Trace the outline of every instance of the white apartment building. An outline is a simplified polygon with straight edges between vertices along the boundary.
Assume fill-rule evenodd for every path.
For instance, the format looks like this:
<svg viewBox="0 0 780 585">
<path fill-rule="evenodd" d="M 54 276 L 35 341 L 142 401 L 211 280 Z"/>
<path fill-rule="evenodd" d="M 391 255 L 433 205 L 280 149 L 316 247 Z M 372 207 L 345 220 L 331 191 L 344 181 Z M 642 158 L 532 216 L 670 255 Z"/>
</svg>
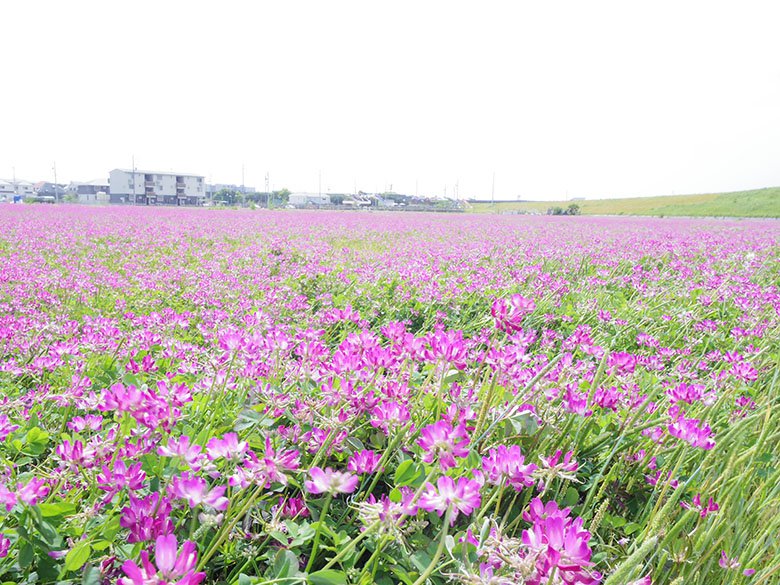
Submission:
<svg viewBox="0 0 780 585">
<path fill-rule="evenodd" d="M 110 172 L 109 186 L 111 203 L 119 203 L 143 205 L 202 206 L 205 198 L 205 189 L 204 176 L 169 172 L 119 169 L 115 169 Z"/>
</svg>

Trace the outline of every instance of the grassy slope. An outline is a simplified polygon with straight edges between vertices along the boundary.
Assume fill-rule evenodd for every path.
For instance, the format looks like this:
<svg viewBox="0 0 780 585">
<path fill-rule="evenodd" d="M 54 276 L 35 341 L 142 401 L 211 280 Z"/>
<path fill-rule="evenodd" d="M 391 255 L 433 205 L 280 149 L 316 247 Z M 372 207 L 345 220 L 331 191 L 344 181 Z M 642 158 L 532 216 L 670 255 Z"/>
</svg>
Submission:
<svg viewBox="0 0 780 585">
<path fill-rule="evenodd" d="M 613 215 L 617 214 L 634 215 L 758 217 L 780 217 L 780 187 L 729 193 L 608 199 L 574 201 L 580 206 L 582 214 L 591 215 Z M 471 211 L 485 213 L 494 212 L 520 211 L 531 212 L 535 211 L 544 213 L 548 208 L 556 205 L 565 208 L 572 202 L 568 201 L 546 202 L 500 202 L 493 205 L 489 203 L 480 203 L 472 204 Z"/>
</svg>

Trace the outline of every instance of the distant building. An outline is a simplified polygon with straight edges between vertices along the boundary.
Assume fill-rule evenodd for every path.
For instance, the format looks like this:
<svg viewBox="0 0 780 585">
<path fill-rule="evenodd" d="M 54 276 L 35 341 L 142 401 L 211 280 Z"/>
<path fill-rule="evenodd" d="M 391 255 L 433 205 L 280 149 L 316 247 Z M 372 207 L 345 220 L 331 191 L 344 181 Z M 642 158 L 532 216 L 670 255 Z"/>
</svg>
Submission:
<svg viewBox="0 0 780 585">
<path fill-rule="evenodd" d="M 197 206 L 203 205 L 205 198 L 205 185 L 203 176 L 169 172 L 115 169 L 110 172 L 110 203 L 150 205 Z"/>
<path fill-rule="evenodd" d="M 61 185 L 52 183 L 51 182 L 41 181 L 33 185 L 33 189 L 34 195 L 40 198 L 50 198 L 56 201 L 62 200 L 66 191 Z"/>
<path fill-rule="evenodd" d="M 308 207 L 326 205 L 330 205 L 331 202 L 330 195 L 313 193 L 297 192 L 299 193 L 290 193 L 288 203 L 296 207 Z"/>
<path fill-rule="evenodd" d="M 19 201 L 27 197 L 31 197 L 35 194 L 33 182 L 19 180 L 15 181 L 0 179 L 0 200 L 7 201 Z"/>
<path fill-rule="evenodd" d="M 82 182 L 71 182 L 67 189 L 67 193 L 78 197 L 78 203 L 107 203 L 110 199 L 110 191 L 108 179 L 97 179 L 92 181 Z"/>
</svg>

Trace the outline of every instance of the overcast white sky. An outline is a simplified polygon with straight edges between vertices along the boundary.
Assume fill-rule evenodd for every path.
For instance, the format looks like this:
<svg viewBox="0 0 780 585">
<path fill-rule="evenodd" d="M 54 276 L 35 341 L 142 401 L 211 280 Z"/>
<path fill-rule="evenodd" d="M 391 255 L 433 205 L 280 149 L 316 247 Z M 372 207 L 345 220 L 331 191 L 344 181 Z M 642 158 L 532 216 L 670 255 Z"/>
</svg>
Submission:
<svg viewBox="0 0 780 585">
<path fill-rule="evenodd" d="M 359 1 L 188 2 L 134 1 L 3 1 L 0 8 L 0 177 L 50 181 L 55 160 L 59 182 L 107 177 L 109 169 L 130 166 L 133 155 L 138 168 L 204 174 L 210 182 L 240 183 L 243 163 L 246 184 L 262 189 L 268 171 L 272 187 L 317 192 L 320 171 L 323 191 L 382 190 L 452 196 L 457 182 L 460 197 L 490 197 L 494 171 L 496 199 L 612 196 L 722 191 L 780 185 L 780 1 L 508 2 Z"/>
</svg>

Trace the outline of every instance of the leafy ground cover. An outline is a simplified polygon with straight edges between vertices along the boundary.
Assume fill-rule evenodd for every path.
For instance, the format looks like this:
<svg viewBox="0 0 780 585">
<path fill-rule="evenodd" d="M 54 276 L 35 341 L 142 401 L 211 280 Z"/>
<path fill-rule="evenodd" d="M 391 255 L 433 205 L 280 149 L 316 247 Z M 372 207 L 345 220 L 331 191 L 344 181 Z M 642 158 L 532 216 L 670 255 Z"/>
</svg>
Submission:
<svg viewBox="0 0 780 585">
<path fill-rule="evenodd" d="M 756 190 L 722 193 L 605 199 L 589 199 L 573 201 L 544 202 L 540 201 L 486 203 L 488 202 L 472 203 L 469 210 L 478 213 L 533 212 L 545 213 L 548 208 L 557 206 L 565 209 L 572 203 L 579 205 L 581 213 L 587 215 L 622 215 L 712 217 L 755 217 L 780 218 L 780 188 L 775 187 Z"/>
<path fill-rule="evenodd" d="M 0 583 L 234 584 L 459 583 L 470 584 L 771 584 L 780 580 L 780 499 L 778 374 L 780 308 L 777 224 L 773 222 L 261 212 L 11 207 L 0 209 Z"/>
</svg>

